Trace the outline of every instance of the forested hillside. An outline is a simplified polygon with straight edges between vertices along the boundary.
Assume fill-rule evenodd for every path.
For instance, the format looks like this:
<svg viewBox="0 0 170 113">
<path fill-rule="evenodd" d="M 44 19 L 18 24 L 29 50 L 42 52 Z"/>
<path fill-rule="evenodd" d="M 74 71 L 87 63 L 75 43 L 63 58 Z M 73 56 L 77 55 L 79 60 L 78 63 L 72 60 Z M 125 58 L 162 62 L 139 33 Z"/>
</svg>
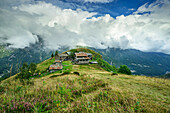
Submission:
<svg viewBox="0 0 170 113">
<path fill-rule="evenodd" d="M 138 50 L 130 49 L 122 50 L 124 49 L 114 48 L 100 49 L 90 48 L 98 52 L 102 55 L 104 60 L 105 60 L 111 64 L 111 63 L 117 67 L 124 64 L 126 65 L 132 70 L 133 74 L 139 75 L 154 76 L 164 75 L 167 71 L 170 71 L 170 55 L 161 53 L 151 52 L 143 52 Z"/>
</svg>

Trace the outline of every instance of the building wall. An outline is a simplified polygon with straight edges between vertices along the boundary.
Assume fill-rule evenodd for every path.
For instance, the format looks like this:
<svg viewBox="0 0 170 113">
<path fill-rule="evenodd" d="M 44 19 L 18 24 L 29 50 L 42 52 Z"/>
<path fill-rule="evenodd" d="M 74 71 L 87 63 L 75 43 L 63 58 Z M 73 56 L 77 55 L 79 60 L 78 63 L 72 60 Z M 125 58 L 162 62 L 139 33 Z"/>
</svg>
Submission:
<svg viewBox="0 0 170 113">
<path fill-rule="evenodd" d="M 56 63 L 56 66 L 62 66 L 62 63 Z"/>
<path fill-rule="evenodd" d="M 63 62 L 66 58 L 67 61 L 67 56 L 60 56 L 60 58 Z"/>
<path fill-rule="evenodd" d="M 89 62 L 89 60 L 85 61 L 78 61 L 77 64 L 88 64 Z"/>
</svg>

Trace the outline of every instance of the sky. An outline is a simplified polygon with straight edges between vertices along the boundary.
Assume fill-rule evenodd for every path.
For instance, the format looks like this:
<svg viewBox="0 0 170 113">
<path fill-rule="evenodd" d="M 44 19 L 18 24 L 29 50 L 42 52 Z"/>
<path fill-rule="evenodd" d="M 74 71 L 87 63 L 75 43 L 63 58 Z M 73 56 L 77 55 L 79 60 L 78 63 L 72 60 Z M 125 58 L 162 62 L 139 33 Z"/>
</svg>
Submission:
<svg viewBox="0 0 170 113">
<path fill-rule="evenodd" d="M 41 37 L 45 42 L 45 47 L 47 48 L 56 50 L 62 46 L 66 46 L 72 48 L 78 45 L 100 48 L 104 49 L 105 48 L 112 47 L 124 49 L 137 49 L 142 51 L 153 52 L 160 52 L 170 54 L 170 0 L 0 0 L 0 44 L 11 44 L 10 47 L 13 48 L 22 48 L 27 47 L 31 44 L 35 43 L 39 41 L 37 35 Z"/>
</svg>

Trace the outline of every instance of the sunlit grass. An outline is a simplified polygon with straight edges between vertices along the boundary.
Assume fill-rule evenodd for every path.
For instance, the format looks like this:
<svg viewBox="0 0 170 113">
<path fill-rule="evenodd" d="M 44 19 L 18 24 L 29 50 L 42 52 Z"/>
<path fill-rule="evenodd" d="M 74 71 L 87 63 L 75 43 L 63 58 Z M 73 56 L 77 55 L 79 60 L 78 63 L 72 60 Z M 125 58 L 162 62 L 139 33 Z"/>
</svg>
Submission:
<svg viewBox="0 0 170 113">
<path fill-rule="evenodd" d="M 144 112 L 148 113 L 150 112 L 165 113 L 169 113 L 170 103 L 170 80 L 166 79 L 154 78 L 142 76 L 125 75 L 121 74 L 112 76 L 110 72 L 105 71 L 99 67 L 95 64 L 91 65 L 71 65 L 71 61 L 64 61 L 62 65 L 66 66 L 63 71 L 70 71 L 69 74 L 56 73 L 52 73 L 46 76 L 29 80 L 20 81 L 20 80 L 14 78 L 10 78 L 4 81 L 0 85 L 0 112 L 38 112 L 101 112 L 105 113 L 108 112 L 121 112 L 119 113 L 128 112 L 132 113 L 135 112 Z M 50 64 L 54 62 L 54 59 L 45 61 L 38 65 L 38 69 L 43 72 Z M 80 73 L 75 75 L 74 72 Z"/>
<path fill-rule="evenodd" d="M 48 59 L 42 62 L 37 65 L 37 70 L 39 70 L 41 72 L 46 71 L 49 67 L 50 65 L 54 63 L 55 59 L 55 58 L 50 59 L 52 58 Z"/>
</svg>

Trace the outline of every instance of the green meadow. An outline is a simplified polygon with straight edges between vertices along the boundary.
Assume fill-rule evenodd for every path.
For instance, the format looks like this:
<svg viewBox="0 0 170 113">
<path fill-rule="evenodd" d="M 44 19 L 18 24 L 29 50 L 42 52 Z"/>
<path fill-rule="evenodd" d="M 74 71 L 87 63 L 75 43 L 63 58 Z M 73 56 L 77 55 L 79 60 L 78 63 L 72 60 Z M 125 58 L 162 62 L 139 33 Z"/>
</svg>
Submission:
<svg viewBox="0 0 170 113">
<path fill-rule="evenodd" d="M 43 112 L 51 112 L 55 113 L 62 112 L 104 112 L 102 113 L 111 112 L 117 113 L 131 112 L 129 113 L 138 112 L 144 112 L 148 113 L 152 112 L 163 113 L 168 113 L 170 106 L 170 80 L 166 79 L 146 77 L 147 76 L 142 76 L 126 75 L 122 74 L 114 75 L 110 72 L 106 71 L 96 64 L 82 65 L 72 65 L 70 60 L 63 62 L 64 68 L 62 72 L 49 73 L 45 76 L 33 77 L 29 80 L 20 80 L 15 78 L 16 75 L 9 78 L 5 80 L 0 83 L 0 112 L 36 112 L 34 113 Z M 54 59 L 49 59 L 39 64 L 37 68 L 42 72 L 52 63 L 54 62 Z"/>
</svg>

